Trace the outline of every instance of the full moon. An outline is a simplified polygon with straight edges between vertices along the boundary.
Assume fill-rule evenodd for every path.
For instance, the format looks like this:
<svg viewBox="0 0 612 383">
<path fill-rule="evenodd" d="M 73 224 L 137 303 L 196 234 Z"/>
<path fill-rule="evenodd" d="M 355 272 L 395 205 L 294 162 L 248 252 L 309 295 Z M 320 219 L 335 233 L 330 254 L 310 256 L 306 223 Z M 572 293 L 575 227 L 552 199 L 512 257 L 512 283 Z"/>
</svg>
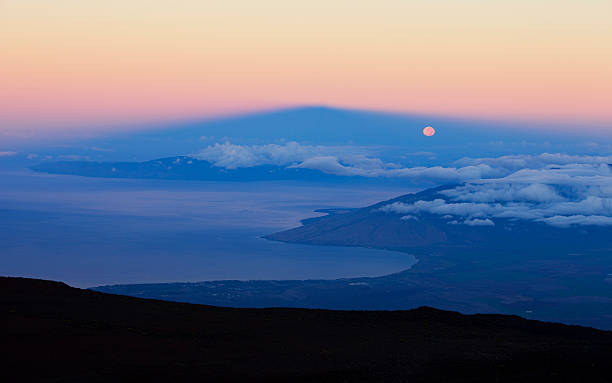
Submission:
<svg viewBox="0 0 612 383">
<path fill-rule="evenodd" d="M 426 136 L 433 136 L 435 133 L 435 129 L 433 127 L 429 126 L 428 126 L 423 129 L 423 134 Z"/>
</svg>

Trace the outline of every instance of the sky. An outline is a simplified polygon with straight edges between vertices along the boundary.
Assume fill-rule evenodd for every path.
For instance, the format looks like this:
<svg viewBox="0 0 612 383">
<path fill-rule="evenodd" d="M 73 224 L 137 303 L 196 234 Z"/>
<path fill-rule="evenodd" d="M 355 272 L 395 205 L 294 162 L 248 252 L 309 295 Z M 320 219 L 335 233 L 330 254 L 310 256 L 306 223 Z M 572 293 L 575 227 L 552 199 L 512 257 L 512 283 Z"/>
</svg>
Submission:
<svg viewBox="0 0 612 383">
<path fill-rule="evenodd" d="M 612 121 L 612 2 L 608 0 L 516 0 L 512 1 L 456 0 L 311 0 L 302 2 L 282 0 L 116 0 L 94 1 L 70 0 L 0 0 L 0 133 L 28 130 L 91 129 L 118 124 L 213 116 L 300 105 L 318 105 L 483 118 L 531 119 L 609 125 Z"/>
</svg>

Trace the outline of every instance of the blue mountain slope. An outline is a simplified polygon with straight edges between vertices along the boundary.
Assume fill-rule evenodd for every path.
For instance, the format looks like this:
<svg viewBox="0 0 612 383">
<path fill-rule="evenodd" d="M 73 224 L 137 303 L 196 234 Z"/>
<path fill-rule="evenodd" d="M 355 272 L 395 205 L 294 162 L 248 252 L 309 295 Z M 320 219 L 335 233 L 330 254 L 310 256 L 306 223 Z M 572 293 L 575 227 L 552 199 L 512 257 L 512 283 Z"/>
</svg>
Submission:
<svg viewBox="0 0 612 383">
<path fill-rule="evenodd" d="M 419 253 L 430 253 L 436 250 L 451 252 L 461 249 L 498 249 L 496 248 L 536 251 L 574 251 L 609 250 L 612 243 L 612 226 L 607 226 L 557 227 L 538 222 L 513 218 L 495 218 L 495 225 L 475 226 L 457 223 L 457 216 L 423 213 L 412 215 L 385 212 L 383 208 L 394 203 L 412 204 L 418 201 L 430 201 L 448 198 L 442 192 L 456 185 L 445 185 L 412 194 L 408 194 L 367 207 L 347 211 L 343 214 L 332 214 L 309 221 L 305 220 L 303 226 L 266 236 L 269 239 L 302 244 L 356 246 L 389 249 Z"/>
</svg>

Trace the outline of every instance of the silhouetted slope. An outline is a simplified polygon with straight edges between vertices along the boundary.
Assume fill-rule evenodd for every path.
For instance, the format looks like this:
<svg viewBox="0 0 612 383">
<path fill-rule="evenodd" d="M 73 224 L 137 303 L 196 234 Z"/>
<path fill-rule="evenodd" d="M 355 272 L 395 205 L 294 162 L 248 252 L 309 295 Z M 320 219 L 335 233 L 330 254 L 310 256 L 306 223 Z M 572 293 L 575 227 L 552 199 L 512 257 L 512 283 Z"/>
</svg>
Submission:
<svg viewBox="0 0 612 383">
<path fill-rule="evenodd" d="M 531 321 L 517 317 L 496 315 L 466 315 L 426 308 L 408 311 L 382 312 L 331 311 L 294 309 L 232 309 L 139 299 L 72 288 L 62 283 L 18 278 L 0 278 L 0 294 L 3 376 L 11 381 L 123 381 L 127 380 L 158 381 L 212 381 L 433 381 L 474 382 L 576 381 L 603 382 L 612 380 L 612 333 L 581 327 Z"/>
</svg>

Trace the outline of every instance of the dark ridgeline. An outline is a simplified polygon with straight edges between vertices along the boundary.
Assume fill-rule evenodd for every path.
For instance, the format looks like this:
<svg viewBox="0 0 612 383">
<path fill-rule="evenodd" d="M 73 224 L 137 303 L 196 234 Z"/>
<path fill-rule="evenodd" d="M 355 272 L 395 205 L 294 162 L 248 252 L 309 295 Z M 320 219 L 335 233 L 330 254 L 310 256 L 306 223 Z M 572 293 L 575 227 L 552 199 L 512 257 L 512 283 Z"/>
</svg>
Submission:
<svg viewBox="0 0 612 383">
<path fill-rule="evenodd" d="M 424 307 L 408 311 L 338 311 L 291 309 L 234 309 L 141 299 L 72 288 L 62 283 L 20 278 L 0 278 L 0 297 L 3 375 L 5 381 L 103 382 L 110 381 L 225 381 L 229 382 L 260 381 L 342 382 L 389 381 L 491 382 L 564 381 L 609 382 L 612 378 L 612 333 L 588 328 L 527 320 L 514 316 L 492 315 L 466 315 Z"/>
</svg>

